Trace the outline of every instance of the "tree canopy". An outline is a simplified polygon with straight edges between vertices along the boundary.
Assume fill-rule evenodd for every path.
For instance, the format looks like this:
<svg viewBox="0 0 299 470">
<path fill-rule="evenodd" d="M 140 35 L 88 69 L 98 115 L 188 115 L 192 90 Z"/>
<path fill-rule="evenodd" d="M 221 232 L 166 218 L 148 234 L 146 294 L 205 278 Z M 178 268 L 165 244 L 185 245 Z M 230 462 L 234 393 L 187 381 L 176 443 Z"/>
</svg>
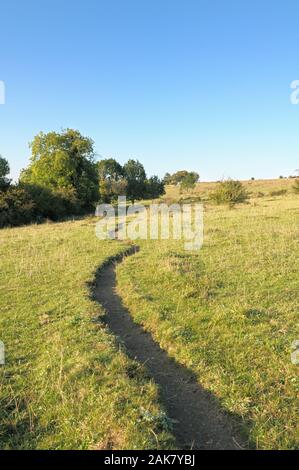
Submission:
<svg viewBox="0 0 299 470">
<path fill-rule="evenodd" d="M 198 174 L 194 172 L 189 172 L 181 181 L 181 188 L 182 190 L 186 190 L 188 191 L 194 189 L 199 179 L 199 175 Z"/>
<path fill-rule="evenodd" d="M 38 222 L 48 219 L 53 220 L 59 220 L 70 215 L 83 214 L 93 210 L 97 202 L 114 203 L 119 196 L 125 196 L 133 202 L 142 199 L 155 199 L 164 193 L 164 183 L 156 176 L 147 178 L 144 166 L 137 160 L 131 159 L 123 166 L 113 158 L 104 159 L 95 163 L 94 142 L 88 137 L 83 136 L 78 130 L 66 129 L 59 132 L 39 133 L 30 144 L 31 154 L 28 167 L 21 172 L 19 183 L 11 184 L 7 177 L 10 170 L 8 162 L 0 156 L 0 226 L 25 224 L 33 221 Z"/>
<path fill-rule="evenodd" d="M 59 133 L 55 132 L 51 132 L 46 134 L 42 132 L 36 136 L 30 145 L 31 151 L 30 164 L 28 168 L 23 171 L 20 178 L 22 182 L 39 185 L 54 191 L 58 191 L 73 197 L 83 209 L 91 208 L 93 203 L 97 201 L 98 197 L 98 174 L 94 158 L 94 143 L 90 138 L 82 136 L 79 131 L 71 129 L 66 129 Z"/>
<path fill-rule="evenodd" d="M 172 185 L 177 185 L 182 184 L 185 179 L 185 184 L 190 185 L 193 180 L 193 182 L 194 186 L 199 180 L 199 174 L 195 172 L 189 172 L 186 170 L 180 170 L 173 174 L 166 173 L 165 176 L 163 180 L 164 184 Z"/>
<path fill-rule="evenodd" d="M 115 159 L 111 158 L 107 159 L 104 159 L 99 162 L 98 161 L 98 165 L 99 179 L 109 179 L 116 180 L 116 181 L 120 179 L 124 176 L 123 173 L 123 168 Z"/>
<path fill-rule="evenodd" d="M 141 199 L 145 197 L 146 191 L 146 173 L 144 168 L 142 164 L 137 160 L 130 159 L 123 167 L 124 175 L 126 179 L 127 183 L 127 197 L 133 202 L 136 200 Z"/>
<path fill-rule="evenodd" d="M 111 158 L 109 159 L 105 159 L 98 162 L 99 186 L 100 200 L 106 203 L 116 200 L 118 196 L 124 195 L 126 194 L 127 182 L 124 177 L 124 173 L 123 168 L 115 159 Z"/>
</svg>

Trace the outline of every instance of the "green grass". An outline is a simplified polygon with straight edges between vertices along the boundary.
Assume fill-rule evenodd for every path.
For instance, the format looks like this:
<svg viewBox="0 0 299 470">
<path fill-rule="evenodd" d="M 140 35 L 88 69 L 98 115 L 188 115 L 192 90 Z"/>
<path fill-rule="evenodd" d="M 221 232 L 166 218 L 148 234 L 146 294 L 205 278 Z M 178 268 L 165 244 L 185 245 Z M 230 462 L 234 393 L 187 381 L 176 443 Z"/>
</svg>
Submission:
<svg viewBox="0 0 299 470">
<path fill-rule="evenodd" d="M 0 231 L 1 286 L 0 307 L 0 338 L 6 345 L 6 365 L 0 368 L 0 449 L 123 449 L 169 448 L 173 446 L 173 439 L 164 427 L 165 415 L 158 403 L 156 386 L 148 379 L 140 366 L 126 357 L 115 344 L 115 340 L 100 321 L 95 321 L 103 312 L 98 304 L 91 300 L 89 283 L 93 281 L 96 269 L 108 258 L 125 249 L 126 245 L 116 242 L 103 242 L 96 238 L 92 220 L 34 226 Z"/>
<path fill-rule="evenodd" d="M 290 344 L 299 337 L 298 310 L 298 242 L 299 198 L 289 188 L 289 180 L 245 183 L 253 187 L 250 203 L 232 209 L 205 204 L 205 241 L 202 250 L 196 253 L 185 252 L 181 243 L 173 241 L 140 241 L 141 251 L 118 266 L 119 291 L 136 321 L 144 325 L 171 356 L 194 371 L 200 383 L 215 395 L 224 409 L 235 417 L 248 437 L 251 446 L 263 449 L 299 449 L 298 414 L 298 399 L 299 391 L 298 366 L 291 365 Z M 97 269 L 108 259 L 125 250 L 128 243 L 99 241 L 95 236 L 93 219 L 80 221 L 0 230 L 0 338 L 6 345 L 6 365 L 0 367 L 0 449 L 123 449 L 174 448 L 174 440 L 168 430 L 165 414 L 159 403 L 157 387 L 146 375 L 142 367 L 128 359 L 102 321 L 96 321 L 104 312 L 90 297 L 91 284 Z M 198 189 L 205 200 L 214 185 L 208 183 Z M 171 188 L 165 198 L 174 199 L 179 196 L 176 188 Z M 287 188 L 288 193 L 273 197 L 269 193 Z"/>
<path fill-rule="evenodd" d="M 290 348 L 292 342 L 299 338 L 298 303 L 299 279 L 298 263 L 299 259 L 298 241 L 299 201 L 298 196 L 290 195 L 273 198 L 252 199 L 249 205 L 238 206 L 233 210 L 223 207 L 205 206 L 205 241 L 202 250 L 197 253 L 186 252 L 177 241 L 139 242 L 142 251 L 118 267 L 119 291 L 137 322 L 145 326 L 165 350 L 179 362 L 187 366 L 195 372 L 200 383 L 217 397 L 225 410 L 235 416 L 248 437 L 251 447 L 262 449 L 299 449 L 298 408 L 299 383 L 298 366 L 291 365 Z M 265 187 L 259 182 L 253 182 L 260 190 L 269 191 L 269 184 Z"/>
</svg>

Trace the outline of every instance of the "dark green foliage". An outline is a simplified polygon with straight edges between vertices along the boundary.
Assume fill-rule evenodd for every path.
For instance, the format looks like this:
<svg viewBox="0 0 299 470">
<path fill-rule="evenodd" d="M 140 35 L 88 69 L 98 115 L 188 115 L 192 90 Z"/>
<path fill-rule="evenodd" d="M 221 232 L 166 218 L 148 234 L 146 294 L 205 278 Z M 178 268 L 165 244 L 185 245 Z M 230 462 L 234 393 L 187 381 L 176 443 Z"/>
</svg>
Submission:
<svg viewBox="0 0 299 470">
<path fill-rule="evenodd" d="M 18 187 L 12 186 L 4 192 L 0 192 L 0 227 L 2 228 L 6 226 L 16 226 L 20 225 L 27 224 L 33 221 L 35 216 L 35 204 L 25 189 Z"/>
<path fill-rule="evenodd" d="M 37 219 L 44 218 L 54 220 L 58 220 L 67 216 L 83 213 L 83 211 L 75 196 L 75 192 L 73 190 L 61 189 L 54 192 L 46 188 L 36 185 L 24 183 L 20 183 L 20 187 L 24 189 L 30 197 L 35 202 L 35 215 Z"/>
<path fill-rule="evenodd" d="M 146 197 L 152 199 L 159 198 L 160 196 L 165 194 L 165 186 L 163 182 L 156 176 L 151 176 L 146 182 Z"/>
<path fill-rule="evenodd" d="M 7 190 L 10 184 L 10 180 L 7 177 L 10 171 L 9 162 L 0 155 L 0 191 L 4 191 Z"/>
<path fill-rule="evenodd" d="M 246 202 L 248 198 L 248 194 L 245 189 L 243 185 L 240 181 L 236 181 L 231 179 L 225 181 L 219 182 L 215 191 L 213 191 L 210 197 L 212 201 L 219 205 L 222 204 L 227 204 L 231 207 L 238 203 L 242 203 Z"/>
<path fill-rule="evenodd" d="M 78 214 L 83 210 L 78 205 L 76 199 L 70 191 L 59 190 L 55 192 L 40 186 L 31 184 L 21 183 L 18 185 L 11 186 L 5 191 L 0 192 L 0 227 L 11 226 L 17 226 L 35 222 L 40 222 L 46 219 L 59 220 L 68 216 Z"/>
<path fill-rule="evenodd" d="M 145 197 L 146 191 L 146 175 L 145 170 L 142 164 L 138 160 L 134 160 L 130 159 L 123 167 L 124 172 L 124 176 L 127 182 L 127 197 L 134 203 L 135 200 L 139 200 Z"/>
</svg>

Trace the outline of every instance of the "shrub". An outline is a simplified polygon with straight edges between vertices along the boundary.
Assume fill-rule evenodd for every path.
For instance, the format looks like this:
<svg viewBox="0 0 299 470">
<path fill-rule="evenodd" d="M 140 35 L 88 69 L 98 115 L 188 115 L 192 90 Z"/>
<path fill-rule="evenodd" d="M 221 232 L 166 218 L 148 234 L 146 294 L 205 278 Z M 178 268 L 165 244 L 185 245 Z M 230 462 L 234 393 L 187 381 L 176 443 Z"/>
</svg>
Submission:
<svg viewBox="0 0 299 470">
<path fill-rule="evenodd" d="M 246 202 L 249 196 L 241 182 L 229 179 L 229 180 L 219 182 L 216 190 L 212 192 L 210 197 L 212 201 L 219 205 L 222 204 L 227 204 L 231 207 L 238 203 L 242 203 Z"/>
<path fill-rule="evenodd" d="M 33 221 L 35 217 L 35 204 L 26 190 L 22 188 L 15 186 L 11 186 L 8 190 L 4 192 L 0 192 L 0 227 L 2 228 L 8 226 L 17 226 L 27 224 Z"/>
<path fill-rule="evenodd" d="M 83 207 L 79 204 L 75 193 L 72 188 L 68 190 L 64 189 L 54 192 L 46 188 L 37 185 L 21 183 L 19 185 L 11 186 L 5 191 L 0 192 L 0 228 L 7 226 L 16 226 L 23 225 L 34 222 L 40 222 L 46 219 L 57 221 L 69 215 L 75 215 L 83 213 Z"/>
<path fill-rule="evenodd" d="M 296 180 L 293 186 L 293 189 L 296 194 L 299 194 L 299 178 L 297 179 Z"/>
<path fill-rule="evenodd" d="M 47 188 L 38 185 L 23 183 L 19 185 L 30 197 L 34 201 L 35 207 L 34 216 L 39 219 L 42 218 L 54 220 L 58 220 L 68 215 L 81 213 L 81 208 L 73 188 L 67 189 L 61 189 L 54 192 Z"/>
<path fill-rule="evenodd" d="M 270 191 L 270 196 L 281 196 L 286 194 L 287 192 L 287 190 L 286 189 L 283 189 L 279 190 L 275 190 L 271 192 Z"/>
<path fill-rule="evenodd" d="M 189 191 L 194 189 L 199 179 L 199 175 L 197 174 L 198 173 L 193 172 L 189 173 L 182 179 L 181 184 L 181 190 L 184 191 Z"/>
</svg>

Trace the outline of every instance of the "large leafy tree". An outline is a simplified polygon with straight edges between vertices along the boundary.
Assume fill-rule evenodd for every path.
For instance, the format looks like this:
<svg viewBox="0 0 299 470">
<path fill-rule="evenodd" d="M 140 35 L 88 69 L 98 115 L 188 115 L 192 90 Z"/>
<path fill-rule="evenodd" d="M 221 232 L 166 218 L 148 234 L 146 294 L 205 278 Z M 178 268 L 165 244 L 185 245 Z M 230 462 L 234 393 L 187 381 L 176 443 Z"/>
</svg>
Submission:
<svg viewBox="0 0 299 470">
<path fill-rule="evenodd" d="M 5 190 L 9 187 L 10 181 L 7 177 L 7 176 L 10 172 L 10 169 L 8 161 L 0 155 L 0 191 L 4 191 Z"/>
<path fill-rule="evenodd" d="M 98 173 L 96 165 L 94 161 L 94 143 L 90 138 L 82 136 L 79 131 L 71 129 L 66 129 L 59 133 L 55 132 L 51 132 L 46 134 L 42 132 L 36 136 L 30 145 L 31 151 L 30 166 L 21 173 L 21 181 L 27 183 L 39 185 L 77 201 L 82 209 L 91 209 L 93 203 L 97 201 L 98 197 Z"/>
<path fill-rule="evenodd" d="M 134 203 L 135 200 L 140 200 L 146 196 L 146 173 L 144 168 L 142 164 L 137 160 L 130 159 L 123 167 L 124 175 L 126 179 L 127 183 L 127 197 Z"/>
</svg>

